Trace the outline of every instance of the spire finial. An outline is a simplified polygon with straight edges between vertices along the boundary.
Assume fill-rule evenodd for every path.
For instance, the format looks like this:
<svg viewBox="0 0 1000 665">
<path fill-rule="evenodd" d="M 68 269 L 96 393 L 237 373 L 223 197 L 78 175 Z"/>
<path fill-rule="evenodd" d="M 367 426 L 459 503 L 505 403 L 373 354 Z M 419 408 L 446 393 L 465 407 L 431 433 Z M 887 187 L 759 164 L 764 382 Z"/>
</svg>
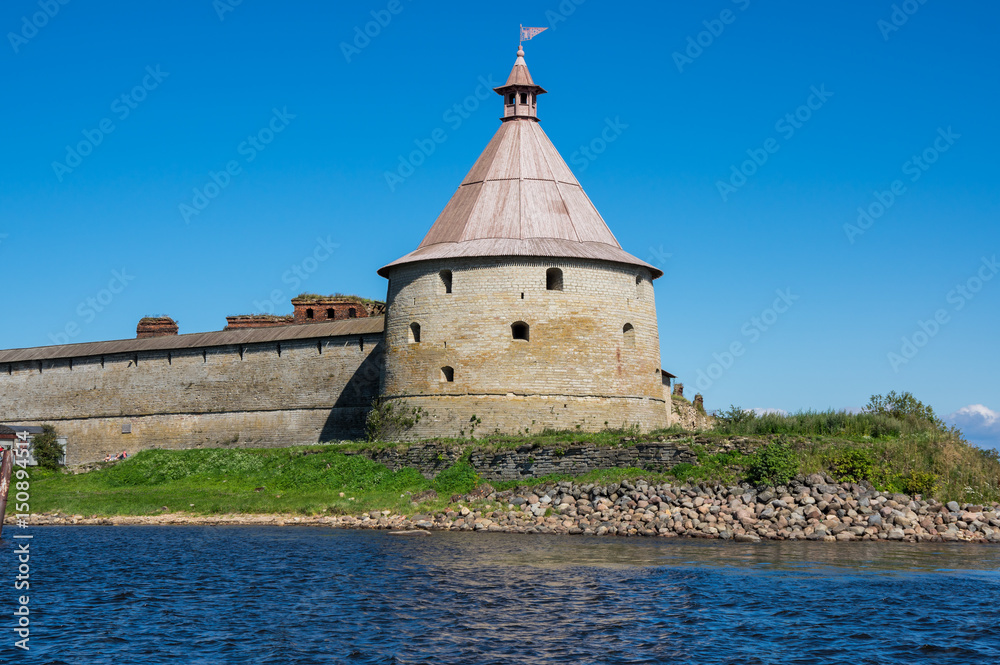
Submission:
<svg viewBox="0 0 1000 665">
<path fill-rule="evenodd" d="M 521 45 L 520 44 L 517 52 L 517 56 L 519 57 L 523 57 L 524 55 L 523 46 Z"/>
</svg>

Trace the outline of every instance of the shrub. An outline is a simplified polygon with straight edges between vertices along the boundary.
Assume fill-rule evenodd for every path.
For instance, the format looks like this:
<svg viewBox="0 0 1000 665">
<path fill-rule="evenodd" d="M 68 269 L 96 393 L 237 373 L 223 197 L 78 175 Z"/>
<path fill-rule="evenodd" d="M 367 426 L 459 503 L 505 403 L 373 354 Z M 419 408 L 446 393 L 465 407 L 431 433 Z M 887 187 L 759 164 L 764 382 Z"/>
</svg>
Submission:
<svg viewBox="0 0 1000 665">
<path fill-rule="evenodd" d="M 839 482 L 848 482 L 859 483 L 863 481 L 868 481 L 877 489 L 884 491 L 906 491 L 900 481 L 901 476 L 883 464 L 879 463 L 872 451 L 861 449 L 846 449 L 830 457 L 828 463 L 834 478 Z"/>
<path fill-rule="evenodd" d="M 423 413 L 422 407 L 409 408 L 404 405 L 398 405 L 392 402 L 388 402 L 379 397 L 372 402 L 371 408 L 366 417 L 366 434 L 369 441 L 394 440 L 421 420 Z"/>
<path fill-rule="evenodd" d="M 910 473 L 899 477 L 899 483 L 903 493 L 911 495 L 920 494 L 926 497 L 933 495 L 937 488 L 937 482 L 938 478 L 936 474 L 924 472 L 910 471 Z"/>
<path fill-rule="evenodd" d="M 909 391 L 898 394 L 894 391 L 891 391 L 884 396 L 880 395 L 872 395 L 863 412 L 872 414 L 888 416 L 902 420 L 909 418 L 925 421 L 937 425 L 938 421 L 933 410 L 929 405 L 925 405 L 914 397 Z"/>
<path fill-rule="evenodd" d="M 57 432 L 53 426 L 47 424 L 43 426 L 43 432 L 33 438 L 32 445 L 32 449 L 33 455 L 39 466 L 44 469 L 54 470 L 58 468 L 63 455 L 63 451 L 57 440 Z"/>
<path fill-rule="evenodd" d="M 874 457 L 870 451 L 859 449 L 848 449 L 833 456 L 828 460 L 833 475 L 838 482 L 845 482 L 858 483 L 865 479 L 871 481 L 875 473 L 876 463 Z"/>
<path fill-rule="evenodd" d="M 788 483 L 798 472 L 798 460 L 793 450 L 784 443 L 770 443 L 756 452 L 752 457 L 748 470 L 747 479 L 751 482 L 757 484 L 780 485 Z"/>
<path fill-rule="evenodd" d="M 756 418 L 756 414 L 751 410 L 745 410 L 738 406 L 730 405 L 729 409 L 717 415 L 726 425 L 737 426 L 752 421 Z"/>
</svg>

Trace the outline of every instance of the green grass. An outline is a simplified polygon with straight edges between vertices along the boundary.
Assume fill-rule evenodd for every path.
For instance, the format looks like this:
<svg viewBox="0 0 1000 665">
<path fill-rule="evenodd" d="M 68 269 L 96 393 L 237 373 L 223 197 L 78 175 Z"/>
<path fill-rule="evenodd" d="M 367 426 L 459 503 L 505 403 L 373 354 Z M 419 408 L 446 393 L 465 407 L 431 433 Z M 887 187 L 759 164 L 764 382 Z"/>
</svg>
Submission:
<svg viewBox="0 0 1000 665">
<path fill-rule="evenodd" d="M 415 443 L 422 445 L 430 443 L 451 447 L 490 452 L 515 449 L 524 446 L 560 448 L 564 449 L 574 444 L 593 444 L 599 446 L 632 445 L 639 441 L 651 441 L 664 434 L 683 434 L 683 430 L 677 429 L 656 431 L 642 435 L 637 427 L 624 427 L 607 429 L 597 432 L 586 432 L 578 430 L 557 430 L 547 429 L 532 432 L 530 425 L 525 433 L 512 435 L 477 432 L 475 438 L 438 438 L 423 440 Z M 368 443 L 349 442 L 343 445 L 348 449 L 356 450 L 365 449 L 406 448 L 415 444 L 407 442 L 377 441 Z M 625 438 L 636 440 L 622 443 Z"/>
<path fill-rule="evenodd" d="M 959 432 L 923 421 L 881 415 L 808 412 L 786 416 L 768 415 L 736 423 L 723 420 L 716 431 L 692 433 L 674 429 L 640 435 L 630 427 L 595 433 L 544 431 L 517 436 L 487 436 L 477 439 L 438 439 L 433 442 L 465 450 L 461 460 L 430 481 L 411 468 L 394 472 L 362 455 L 346 455 L 345 451 L 376 450 L 409 444 L 350 442 L 345 444 L 273 449 L 150 450 L 105 468 L 79 475 L 32 470 L 32 511 L 96 515 L 146 515 L 175 510 L 204 514 L 249 513 L 339 514 L 388 509 L 404 513 L 432 511 L 444 507 L 452 494 L 467 494 L 480 480 L 467 460 L 471 450 L 490 452 L 533 446 L 566 451 L 574 444 L 629 445 L 666 436 L 691 447 L 698 460 L 662 471 L 622 468 L 597 471 L 581 476 L 549 476 L 525 481 L 493 483 L 499 490 L 566 480 L 603 485 L 641 477 L 651 481 L 736 484 L 762 468 L 759 451 L 769 443 L 778 444 L 792 469 L 804 474 L 825 471 L 846 480 L 864 478 L 885 491 L 920 491 L 944 501 L 992 502 L 1000 500 L 1000 460 L 996 451 L 982 451 L 963 440 Z M 411 495 L 430 489 L 437 491 L 440 497 L 414 508 L 410 502 Z M 723 439 L 742 441 L 743 451 L 716 452 Z"/>
<path fill-rule="evenodd" d="M 344 454 L 328 446 L 278 449 L 144 451 L 127 460 L 102 469 L 79 475 L 32 470 L 31 490 L 33 512 L 61 511 L 65 513 L 91 515 L 147 515 L 170 511 L 185 511 L 202 514 L 257 513 L 343 514 L 378 509 L 414 512 L 409 495 L 430 489 L 436 490 L 441 498 L 420 507 L 424 510 L 446 502 L 451 494 L 471 491 L 477 479 L 470 465 L 461 461 L 430 482 L 412 468 L 395 472 L 362 456 Z"/>
</svg>

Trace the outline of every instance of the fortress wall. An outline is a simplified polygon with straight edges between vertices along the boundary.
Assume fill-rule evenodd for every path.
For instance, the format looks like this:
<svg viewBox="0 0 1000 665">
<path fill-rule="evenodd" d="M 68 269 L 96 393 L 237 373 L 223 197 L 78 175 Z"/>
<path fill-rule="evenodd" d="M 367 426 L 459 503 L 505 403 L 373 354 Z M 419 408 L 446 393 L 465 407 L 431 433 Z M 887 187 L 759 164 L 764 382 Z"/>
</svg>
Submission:
<svg viewBox="0 0 1000 665">
<path fill-rule="evenodd" d="M 590 443 L 571 443 L 553 446 L 527 444 L 515 449 L 492 451 L 475 449 L 475 442 L 467 444 L 473 448 L 467 461 L 483 479 L 489 481 L 507 481 L 528 480 L 555 474 L 580 475 L 602 469 L 633 467 L 654 471 L 665 471 L 681 463 L 697 463 L 697 455 L 692 451 L 690 439 L 678 439 L 648 442 L 628 442 L 614 446 L 600 446 Z M 466 446 L 431 443 L 422 443 L 403 448 L 372 449 L 348 453 L 363 455 L 392 469 L 414 468 L 430 479 L 459 461 L 466 454 Z M 703 440 L 698 442 L 710 448 L 719 444 Z"/>
<path fill-rule="evenodd" d="M 68 464 L 76 464 L 103 458 L 107 454 L 151 448 L 184 448 L 221 445 L 254 446 L 280 446 L 359 436 L 363 433 L 365 412 L 378 392 L 382 359 L 381 334 L 368 334 L 237 345 L 129 353 L 90 357 L 0 364 L 0 421 L 27 425 L 51 423 L 68 439 Z M 123 424 L 131 425 L 132 433 L 122 433 Z"/>
<path fill-rule="evenodd" d="M 407 437 L 457 436 L 474 415 L 482 420 L 478 432 L 538 431 L 547 427 L 593 430 L 635 424 L 646 430 L 667 426 L 669 414 L 659 371 L 659 345 L 653 289 L 648 270 L 598 261 L 574 259 L 537 259 L 512 257 L 431 261 L 401 266 L 392 270 L 387 300 L 385 396 L 428 411 L 419 424 L 407 433 Z M 563 270 L 563 290 L 546 289 L 546 269 L 553 267 Z M 530 325 L 528 341 L 512 339 L 511 324 L 520 320 Z M 447 294 L 439 274 L 442 269 L 452 271 L 452 292 Z M 420 324 L 420 342 L 410 342 L 410 323 Z M 454 382 L 442 381 L 441 367 L 454 368 Z M 626 322 L 635 328 L 632 342 L 622 332 Z"/>
</svg>

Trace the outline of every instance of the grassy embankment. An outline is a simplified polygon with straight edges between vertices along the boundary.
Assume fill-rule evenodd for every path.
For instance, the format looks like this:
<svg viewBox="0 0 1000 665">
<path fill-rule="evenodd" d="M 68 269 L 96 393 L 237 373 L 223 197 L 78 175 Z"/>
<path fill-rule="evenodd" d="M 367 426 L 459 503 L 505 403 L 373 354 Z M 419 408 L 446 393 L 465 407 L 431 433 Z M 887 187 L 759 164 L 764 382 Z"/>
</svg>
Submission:
<svg viewBox="0 0 1000 665">
<path fill-rule="evenodd" d="M 744 415 L 722 419 L 714 431 L 695 433 L 670 430 L 635 437 L 633 432 L 611 431 L 594 434 L 578 432 L 546 432 L 535 435 L 439 440 L 444 445 L 497 451 L 530 444 L 557 449 L 576 443 L 627 445 L 664 435 L 692 445 L 699 457 L 698 465 L 682 464 L 662 473 L 631 468 L 603 470 L 572 479 L 583 482 L 608 483 L 641 476 L 651 481 L 733 482 L 780 478 L 789 474 L 825 471 L 842 480 L 869 480 L 882 490 L 917 492 L 943 500 L 985 502 L 1000 500 L 1000 462 L 995 451 L 982 451 L 964 441 L 958 433 L 926 420 L 861 413 L 830 412 L 756 416 Z M 412 513 L 419 509 L 409 502 L 411 495 L 433 488 L 440 498 L 419 504 L 421 513 L 443 507 L 453 493 L 467 493 L 480 481 L 469 464 L 461 462 L 428 481 L 412 468 L 394 472 L 361 456 L 345 455 L 343 449 L 381 448 L 406 444 L 358 443 L 277 449 L 221 449 L 143 452 L 126 461 L 83 474 L 34 470 L 31 484 L 32 512 L 59 511 L 70 514 L 99 515 L 137 515 L 181 511 L 206 514 L 275 512 L 308 514 L 360 512 L 379 508 Z M 753 440 L 756 452 L 710 453 L 715 444 L 730 438 Z M 551 476 L 536 482 L 571 479 Z M 516 483 L 493 483 L 502 490 Z"/>
</svg>

